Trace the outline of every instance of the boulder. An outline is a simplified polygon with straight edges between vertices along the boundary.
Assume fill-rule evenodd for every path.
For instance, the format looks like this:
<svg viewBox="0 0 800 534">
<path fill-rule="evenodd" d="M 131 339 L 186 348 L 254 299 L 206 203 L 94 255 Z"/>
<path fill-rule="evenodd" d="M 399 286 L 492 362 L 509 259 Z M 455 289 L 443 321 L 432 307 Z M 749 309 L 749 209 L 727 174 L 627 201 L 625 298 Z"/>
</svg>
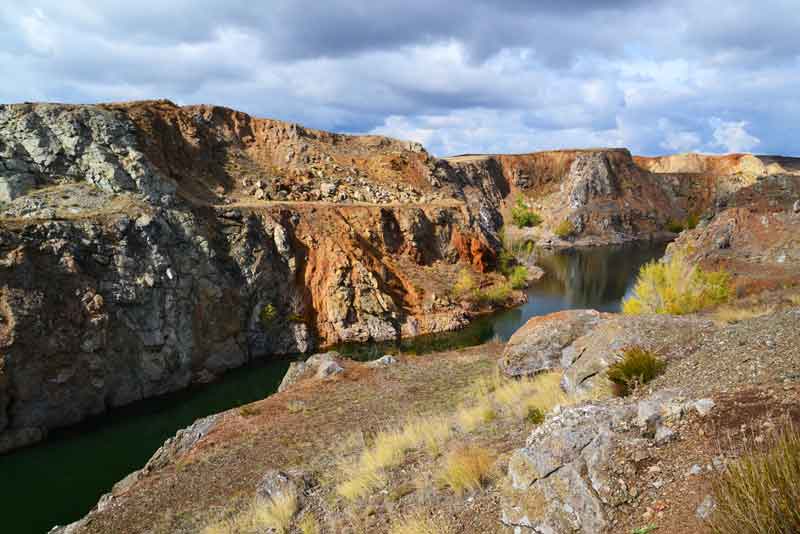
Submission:
<svg viewBox="0 0 800 534">
<path fill-rule="evenodd" d="M 513 377 L 530 375 L 564 366 L 565 349 L 577 339 L 596 327 L 604 315 L 594 310 L 569 310 L 533 318 L 513 334 L 506 345 L 499 365 L 503 373 Z M 569 364 L 573 358 L 568 351 L 566 357 Z"/>
</svg>

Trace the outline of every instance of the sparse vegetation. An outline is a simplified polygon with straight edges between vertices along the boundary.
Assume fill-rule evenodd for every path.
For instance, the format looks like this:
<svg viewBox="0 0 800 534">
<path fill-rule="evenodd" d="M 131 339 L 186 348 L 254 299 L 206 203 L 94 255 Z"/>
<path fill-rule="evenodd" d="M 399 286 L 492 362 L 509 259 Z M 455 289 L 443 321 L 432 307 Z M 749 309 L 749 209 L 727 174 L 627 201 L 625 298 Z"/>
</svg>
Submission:
<svg viewBox="0 0 800 534">
<path fill-rule="evenodd" d="M 305 514 L 302 518 L 298 523 L 298 527 L 303 534 L 320 534 L 321 529 L 320 528 L 319 522 L 315 516 L 311 514 Z"/>
<path fill-rule="evenodd" d="M 470 271 L 466 269 L 462 269 L 459 273 L 458 277 L 453 287 L 453 294 L 459 297 L 470 295 L 476 290 L 476 283 Z"/>
<path fill-rule="evenodd" d="M 548 372 L 539 374 L 534 377 L 517 380 L 510 380 L 499 386 L 494 393 L 494 398 L 504 411 L 521 420 L 527 419 L 532 410 L 540 410 L 543 414 L 549 411 L 555 406 L 568 404 L 571 400 L 560 387 L 561 373 L 557 372 Z"/>
<path fill-rule="evenodd" d="M 729 274 L 725 271 L 706 271 L 689 263 L 684 252 L 676 251 L 667 261 L 651 262 L 641 267 L 634 289 L 634 294 L 623 303 L 623 312 L 627 314 L 662 313 L 681 315 L 698 311 L 705 308 L 727 302 L 732 294 Z"/>
<path fill-rule="evenodd" d="M 249 534 L 267 529 L 271 529 L 281 534 L 287 532 L 294 516 L 298 509 L 297 495 L 292 492 L 287 492 L 270 499 L 257 498 L 246 508 L 229 518 L 207 526 L 202 530 L 203 534 Z"/>
<path fill-rule="evenodd" d="M 511 217 L 514 225 L 520 227 L 533 227 L 541 224 L 542 220 L 541 216 L 527 206 L 522 196 L 518 196 L 514 205 L 511 209 Z"/>
<path fill-rule="evenodd" d="M 499 283 L 489 287 L 487 289 L 474 291 L 474 297 L 477 302 L 481 304 L 486 304 L 496 306 L 501 305 L 507 301 L 511 295 L 512 289 L 510 284 L 506 283 Z"/>
<path fill-rule="evenodd" d="M 508 277 L 510 285 L 514 289 L 522 289 L 527 287 L 529 274 L 527 268 L 521 265 L 513 268 L 510 273 Z"/>
<path fill-rule="evenodd" d="M 766 451 L 751 451 L 727 468 L 714 483 L 714 492 L 716 508 L 710 519 L 711 531 L 717 534 L 728 534 L 734 532 L 741 534 L 760 534 L 767 533 L 786 534 L 800 532 L 800 439 L 800 435 L 791 425 L 775 438 L 771 446 Z"/>
<path fill-rule="evenodd" d="M 477 405 L 464 407 L 457 412 L 456 420 L 460 428 L 466 432 L 471 432 L 486 423 L 490 422 L 496 418 L 496 412 L 489 399 L 481 399 Z"/>
<path fill-rule="evenodd" d="M 260 320 L 264 328 L 269 327 L 277 317 L 278 313 L 276 307 L 271 303 L 266 303 L 262 308 L 260 315 Z"/>
<path fill-rule="evenodd" d="M 558 224 L 554 230 L 555 235 L 562 239 L 566 239 L 574 234 L 576 229 L 574 225 L 570 219 L 565 219 L 560 223 Z"/>
<path fill-rule="evenodd" d="M 454 534 L 456 531 L 452 524 L 445 519 L 432 517 L 428 514 L 419 511 L 411 514 L 405 517 L 391 527 L 390 534 Z"/>
<path fill-rule="evenodd" d="M 662 372 L 666 363 L 651 352 L 639 346 L 632 346 L 623 350 L 623 355 L 621 360 L 609 367 L 607 371 L 607 377 L 615 386 L 618 396 L 628 395 L 634 388 L 650 381 Z"/>
<path fill-rule="evenodd" d="M 673 233 L 681 233 L 684 229 L 684 224 L 680 221 L 674 219 L 670 219 L 666 224 L 667 230 Z"/>
<path fill-rule="evenodd" d="M 455 448 L 446 455 L 440 476 L 441 480 L 459 494 L 465 491 L 476 491 L 485 485 L 489 480 L 494 459 L 488 450 L 474 445 L 468 445 Z"/>
<path fill-rule="evenodd" d="M 259 414 L 261 409 L 252 404 L 242 405 L 238 410 L 238 413 L 243 417 L 248 418 L 246 417 L 251 417 Z"/>
<path fill-rule="evenodd" d="M 774 309 L 766 305 L 758 305 L 749 307 L 739 306 L 725 306 L 721 307 L 714 312 L 714 318 L 721 322 L 730 323 L 735 323 L 754 318 L 769 314 Z"/>
</svg>

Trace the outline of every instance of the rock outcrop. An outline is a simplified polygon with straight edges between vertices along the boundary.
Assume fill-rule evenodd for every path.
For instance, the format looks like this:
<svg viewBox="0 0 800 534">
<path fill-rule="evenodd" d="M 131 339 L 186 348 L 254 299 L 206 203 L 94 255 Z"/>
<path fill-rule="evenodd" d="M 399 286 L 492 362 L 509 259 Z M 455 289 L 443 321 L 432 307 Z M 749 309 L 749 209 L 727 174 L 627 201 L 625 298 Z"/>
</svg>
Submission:
<svg viewBox="0 0 800 534">
<path fill-rule="evenodd" d="M 71 424 L 114 407 L 213 379 L 218 374 L 259 357 L 302 352 L 342 342 L 385 340 L 464 326 L 471 314 L 447 293 L 456 272 L 465 266 L 482 273 L 492 270 L 497 250 L 498 215 L 489 208 L 474 209 L 454 195 L 460 185 L 435 179 L 439 164 L 417 145 L 378 137 L 339 136 L 213 107 L 180 108 L 166 101 L 100 106 L 35 104 L 0 107 L 0 257 L 0 453 L 42 439 L 48 429 Z M 330 183 L 338 193 L 330 197 L 297 193 Z M 355 202 L 350 193 L 369 190 L 377 197 Z M 255 190 L 279 192 L 256 199 Z"/>
</svg>

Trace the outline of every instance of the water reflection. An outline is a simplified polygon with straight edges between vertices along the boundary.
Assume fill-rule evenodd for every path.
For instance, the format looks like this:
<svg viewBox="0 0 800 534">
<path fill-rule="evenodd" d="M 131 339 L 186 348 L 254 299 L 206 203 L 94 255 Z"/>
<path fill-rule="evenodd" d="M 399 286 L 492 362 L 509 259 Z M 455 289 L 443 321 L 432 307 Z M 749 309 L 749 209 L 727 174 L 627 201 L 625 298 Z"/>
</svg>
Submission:
<svg viewBox="0 0 800 534">
<path fill-rule="evenodd" d="M 532 317 L 567 309 L 591 308 L 608 312 L 619 311 L 622 300 L 632 288 L 639 269 L 646 262 L 659 258 L 663 255 L 666 244 L 649 244 L 642 244 L 569 251 L 537 251 L 537 262 L 545 271 L 545 276 L 527 290 L 528 302 L 522 306 L 478 319 L 462 330 L 455 332 L 422 336 L 397 343 L 355 344 L 336 347 L 342 353 L 357 359 L 374 359 L 386 353 L 402 353 L 422 354 L 476 345 L 494 339 L 505 341 L 523 324 Z"/>
</svg>

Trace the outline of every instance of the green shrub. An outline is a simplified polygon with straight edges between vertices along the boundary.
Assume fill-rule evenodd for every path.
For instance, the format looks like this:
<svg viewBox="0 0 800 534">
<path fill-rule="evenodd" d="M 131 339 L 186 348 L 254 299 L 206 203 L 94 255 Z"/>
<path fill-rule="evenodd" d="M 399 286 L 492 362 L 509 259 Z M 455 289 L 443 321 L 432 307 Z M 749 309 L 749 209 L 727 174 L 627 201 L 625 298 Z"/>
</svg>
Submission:
<svg viewBox="0 0 800 534">
<path fill-rule="evenodd" d="M 452 291 L 455 296 L 462 297 L 467 295 L 473 293 L 476 287 L 476 284 L 472 275 L 468 269 L 462 269 L 459 274 Z"/>
<path fill-rule="evenodd" d="M 554 230 L 555 235 L 562 239 L 564 239 L 574 234 L 575 230 L 575 227 L 571 220 L 565 218 Z"/>
<path fill-rule="evenodd" d="M 633 346 L 623 350 L 623 356 L 621 360 L 611 366 L 607 371 L 607 376 L 610 381 L 615 384 L 616 393 L 620 396 L 625 396 L 634 388 L 650 381 L 662 372 L 666 364 L 651 352 L 639 346 Z"/>
<path fill-rule="evenodd" d="M 682 251 L 675 251 L 667 262 L 650 262 L 641 268 L 634 288 L 633 295 L 623 303 L 623 314 L 662 313 L 678 315 L 692 313 L 705 308 L 723 303 L 730 299 L 732 292 L 729 274 L 723 270 L 717 271 L 706 271 L 690 264 Z"/>
<path fill-rule="evenodd" d="M 696 228 L 699 222 L 699 216 L 696 214 L 690 214 L 685 221 L 684 225 L 685 227 L 686 228 L 691 230 Z"/>
<path fill-rule="evenodd" d="M 526 421 L 534 425 L 542 424 L 545 420 L 545 414 L 540 408 L 532 406 L 528 408 L 525 418 Z"/>
<path fill-rule="evenodd" d="M 287 318 L 289 322 L 296 323 L 304 323 L 307 321 L 306 320 L 303 316 L 296 313 L 291 313 Z"/>
<path fill-rule="evenodd" d="M 502 249 L 500 253 L 498 259 L 498 269 L 504 276 L 508 277 L 512 272 L 517 260 L 514 254 L 510 251 L 506 249 Z"/>
<path fill-rule="evenodd" d="M 791 426 L 781 433 L 766 451 L 751 451 L 723 471 L 714 482 L 714 492 L 716 507 L 709 521 L 712 532 L 716 534 L 758 534 L 767 533 L 786 534 L 800 532 L 800 445 L 800 434 Z"/>
<path fill-rule="evenodd" d="M 504 304 L 511 295 L 512 290 L 510 285 L 506 283 L 496 284 L 484 290 L 479 290 L 475 291 L 475 297 L 478 302 L 483 304 L 498 305 Z"/>
<path fill-rule="evenodd" d="M 527 268 L 523 266 L 515 266 L 511 271 L 508 277 L 509 283 L 513 289 L 522 289 L 527 287 L 529 274 Z"/>
<path fill-rule="evenodd" d="M 541 224 L 542 218 L 535 212 L 526 205 L 522 197 L 518 196 L 516 200 L 516 204 L 511 208 L 511 215 L 513 224 L 519 227 L 533 227 Z"/>
<path fill-rule="evenodd" d="M 267 303 L 262 309 L 260 315 L 260 319 L 262 324 L 265 328 L 271 325 L 272 322 L 276 319 L 277 315 L 277 311 L 275 307 L 272 303 Z"/>
<path fill-rule="evenodd" d="M 672 219 L 667 222 L 667 230 L 673 233 L 680 233 L 684 230 L 684 226 L 682 222 Z"/>
</svg>

